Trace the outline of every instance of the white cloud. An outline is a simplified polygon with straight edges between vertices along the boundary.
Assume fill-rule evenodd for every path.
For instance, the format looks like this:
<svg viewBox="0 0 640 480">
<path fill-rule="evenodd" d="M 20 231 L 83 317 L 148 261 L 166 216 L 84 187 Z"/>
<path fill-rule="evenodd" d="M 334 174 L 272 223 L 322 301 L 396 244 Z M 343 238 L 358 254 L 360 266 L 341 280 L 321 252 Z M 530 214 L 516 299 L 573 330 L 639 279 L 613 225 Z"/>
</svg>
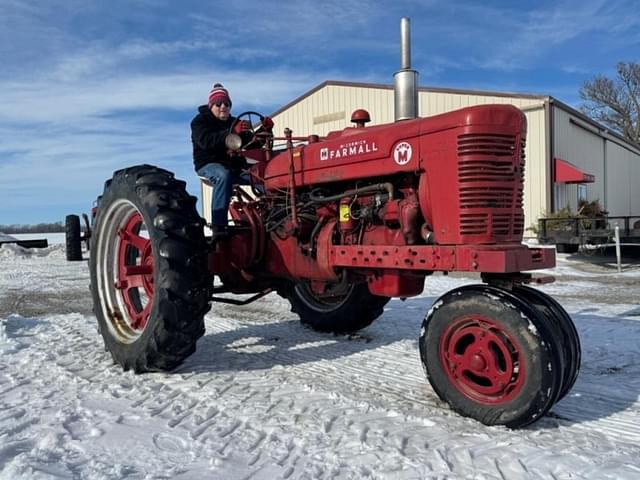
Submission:
<svg viewBox="0 0 640 480">
<path fill-rule="evenodd" d="M 0 121 L 11 123 L 34 122 L 58 124 L 76 119 L 83 123 L 84 117 L 104 115 L 127 111 L 134 112 L 143 109 L 188 109 L 205 102 L 213 81 L 223 81 L 231 91 L 237 105 L 245 105 L 260 108 L 273 109 L 314 85 L 318 81 L 313 75 L 280 69 L 259 72 L 235 70 L 220 70 L 215 72 L 186 72 L 179 74 L 141 74 L 83 78 L 72 81 L 51 83 L 46 79 L 36 79 L 29 83 L 8 81 L 0 82 Z"/>
<path fill-rule="evenodd" d="M 76 209 L 88 208 L 114 170 L 133 164 L 150 163 L 175 171 L 178 176 L 189 181 L 192 193 L 198 192 L 192 165 L 189 123 L 197 105 L 205 103 L 214 75 L 200 72 L 185 72 L 181 74 L 139 74 L 132 76 L 123 75 L 100 79 L 95 77 L 63 82 L 51 83 L 44 79 L 36 79 L 29 83 L 0 82 L 0 136 L 4 139 L 0 146 L 0 223 L 13 223 L 3 219 L 21 210 L 37 216 L 39 204 L 66 206 L 75 201 Z M 235 112 L 249 108 L 267 113 L 311 87 L 315 80 L 303 74 L 281 70 L 257 73 L 232 70 L 217 72 L 215 79 L 222 79 L 232 92 Z M 167 115 L 168 109 L 177 113 Z"/>
<path fill-rule="evenodd" d="M 478 4 L 469 0 L 444 3 L 435 0 L 353 1 L 330 0 L 319 3 L 313 0 L 220 2 L 211 5 L 189 0 L 173 2 L 114 0 L 110 2 L 1 0 L 0 5 L 0 138 L 0 224 L 11 211 L 57 201 L 51 191 L 65 189 L 61 202 L 89 203 L 113 169 L 145 161 L 177 170 L 182 177 L 193 175 L 188 123 L 197 105 L 203 103 L 213 82 L 221 82 L 231 90 L 236 114 L 245 108 L 269 113 L 326 79 L 339 79 L 390 83 L 399 63 L 399 16 L 408 15 L 412 20 L 414 68 L 420 69 L 421 84 L 473 88 L 527 90 L 544 93 L 570 92 L 574 85 L 529 80 L 527 74 L 541 64 L 549 70 L 549 60 L 557 52 L 571 52 L 580 39 L 597 34 L 606 39 L 608 56 L 638 44 L 638 20 L 633 1 L 605 2 L 601 0 L 556 3 L 532 9 L 521 5 Z M 555 66 L 555 73 L 583 74 L 594 67 L 572 57 Z"/>
</svg>

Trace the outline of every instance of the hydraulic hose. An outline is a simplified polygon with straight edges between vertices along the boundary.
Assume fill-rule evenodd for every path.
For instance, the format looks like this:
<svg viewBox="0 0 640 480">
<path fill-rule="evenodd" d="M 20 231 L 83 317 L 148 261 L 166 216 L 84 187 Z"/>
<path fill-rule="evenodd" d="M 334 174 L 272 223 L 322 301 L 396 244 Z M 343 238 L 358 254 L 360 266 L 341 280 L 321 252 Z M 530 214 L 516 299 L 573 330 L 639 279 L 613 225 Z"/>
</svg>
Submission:
<svg viewBox="0 0 640 480">
<path fill-rule="evenodd" d="M 387 191 L 389 195 L 389 199 L 393 199 L 394 192 L 394 188 L 393 184 L 389 182 L 384 183 L 381 183 L 353 189 L 337 194 L 329 196 L 319 196 L 312 193 L 309 194 L 309 199 L 314 202 L 319 203 L 324 203 L 339 200 L 345 197 L 358 195 L 368 193 Z"/>
</svg>

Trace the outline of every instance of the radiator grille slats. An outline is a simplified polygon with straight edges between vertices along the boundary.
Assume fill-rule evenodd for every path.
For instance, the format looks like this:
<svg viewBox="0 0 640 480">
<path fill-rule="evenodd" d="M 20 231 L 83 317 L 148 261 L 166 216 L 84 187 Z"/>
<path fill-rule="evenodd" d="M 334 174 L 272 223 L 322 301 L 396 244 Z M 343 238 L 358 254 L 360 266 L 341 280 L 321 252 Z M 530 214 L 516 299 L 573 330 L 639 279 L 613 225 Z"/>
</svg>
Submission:
<svg viewBox="0 0 640 480">
<path fill-rule="evenodd" d="M 518 144 L 516 135 L 483 134 L 473 133 L 458 136 L 458 176 L 461 214 L 460 223 L 460 231 L 461 235 L 488 236 L 503 239 L 521 237 L 524 231 L 523 192 L 525 149 L 524 140 Z"/>
<path fill-rule="evenodd" d="M 524 215 L 520 213 L 516 214 L 500 214 L 490 215 L 486 213 L 476 213 L 472 214 L 462 214 L 460 224 L 463 235 L 483 235 L 487 233 L 490 224 L 492 233 L 500 236 L 521 235 L 524 233 Z"/>
<path fill-rule="evenodd" d="M 512 157 L 515 149 L 514 136 L 510 135 L 480 134 L 459 135 L 458 146 L 458 156 L 484 154 L 495 156 L 503 156 Z"/>
<path fill-rule="evenodd" d="M 513 188 L 485 187 L 460 187 L 460 197 L 463 208 L 511 208 L 513 204 Z"/>
</svg>

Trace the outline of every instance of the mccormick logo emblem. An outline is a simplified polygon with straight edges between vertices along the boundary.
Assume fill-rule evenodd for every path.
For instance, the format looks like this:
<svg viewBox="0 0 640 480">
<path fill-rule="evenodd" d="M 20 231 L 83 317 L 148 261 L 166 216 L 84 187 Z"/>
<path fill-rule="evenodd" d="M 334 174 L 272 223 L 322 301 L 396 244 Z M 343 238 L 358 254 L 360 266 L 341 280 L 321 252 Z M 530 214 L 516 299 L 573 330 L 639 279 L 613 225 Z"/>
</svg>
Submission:
<svg viewBox="0 0 640 480">
<path fill-rule="evenodd" d="M 370 142 L 367 140 L 361 140 L 340 145 L 335 148 L 329 148 L 327 147 L 320 149 L 320 159 L 321 161 L 338 159 L 366 154 L 379 151 L 375 141 Z"/>
<path fill-rule="evenodd" d="M 408 164 L 411 160 L 412 156 L 412 146 L 407 142 L 400 142 L 395 146 L 393 154 L 395 162 L 399 165 L 404 165 Z"/>
</svg>

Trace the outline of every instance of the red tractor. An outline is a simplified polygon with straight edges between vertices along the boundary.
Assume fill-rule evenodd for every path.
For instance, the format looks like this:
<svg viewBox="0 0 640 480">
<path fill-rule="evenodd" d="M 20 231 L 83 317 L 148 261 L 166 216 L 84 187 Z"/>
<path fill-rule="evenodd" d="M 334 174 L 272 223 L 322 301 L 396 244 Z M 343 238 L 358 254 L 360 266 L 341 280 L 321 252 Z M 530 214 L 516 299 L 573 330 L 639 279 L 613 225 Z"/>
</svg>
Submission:
<svg viewBox="0 0 640 480">
<path fill-rule="evenodd" d="M 571 318 L 553 298 L 526 285 L 533 278 L 527 271 L 555 266 L 555 250 L 523 246 L 523 195 L 526 119 L 519 109 L 505 105 L 487 105 L 468 108 L 428 118 L 407 119 L 384 125 L 364 127 L 369 115 L 363 109 L 353 113 L 354 126 L 319 137 L 294 138 L 287 129 L 284 149 L 275 149 L 273 133 L 259 125 L 255 130 L 254 149 L 241 152 L 237 135 L 230 133 L 227 144 L 230 149 L 253 159 L 254 196 L 237 187 L 229 212 L 233 220 L 228 237 L 206 239 L 195 199 L 170 172 L 146 164 L 121 170 L 105 183 L 92 233 L 90 266 L 93 300 L 101 333 L 115 361 L 125 369 L 140 372 L 173 369 L 195 351 L 212 300 L 244 304 L 274 291 L 288 300 L 303 324 L 319 331 L 341 333 L 362 330 L 382 314 L 384 305 L 393 297 L 407 298 L 421 294 L 426 278 L 436 272 L 478 272 L 484 283 L 456 288 L 436 300 L 424 319 L 418 347 L 428 380 L 438 395 L 458 412 L 489 425 L 524 426 L 540 418 L 573 387 L 580 365 L 580 342 Z M 220 293 L 255 294 L 243 301 L 220 297 Z M 237 118 L 246 120 L 254 112 L 246 112 Z M 214 287 L 214 274 L 222 283 Z"/>
</svg>

